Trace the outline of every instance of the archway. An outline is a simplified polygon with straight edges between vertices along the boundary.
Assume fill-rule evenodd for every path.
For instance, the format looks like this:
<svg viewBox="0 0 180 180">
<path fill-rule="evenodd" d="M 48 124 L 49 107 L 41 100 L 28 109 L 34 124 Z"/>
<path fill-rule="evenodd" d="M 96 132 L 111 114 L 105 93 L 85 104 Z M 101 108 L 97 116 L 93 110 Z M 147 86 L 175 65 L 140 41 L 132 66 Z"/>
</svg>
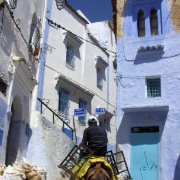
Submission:
<svg viewBox="0 0 180 180">
<path fill-rule="evenodd" d="M 22 106 L 21 99 L 17 96 L 15 96 L 11 108 L 11 110 L 12 114 L 10 123 L 9 128 L 8 136 L 7 140 L 6 157 L 6 165 L 12 165 L 16 160 L 18 155 L 19 145 L 21 130 L 22 111 Z"/>
</svg>

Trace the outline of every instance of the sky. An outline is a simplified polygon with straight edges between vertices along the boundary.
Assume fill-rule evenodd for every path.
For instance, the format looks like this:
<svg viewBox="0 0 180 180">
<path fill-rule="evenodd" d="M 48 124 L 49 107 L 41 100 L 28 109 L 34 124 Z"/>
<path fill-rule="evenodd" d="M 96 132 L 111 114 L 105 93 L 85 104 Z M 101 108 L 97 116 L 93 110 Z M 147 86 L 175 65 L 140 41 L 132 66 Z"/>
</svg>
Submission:
<svg viewBox="0 0 180 180">
<path fill-rule="evenodd" d="M 94 22 L 98 22 L 108 20 L 112 20 L 112 9 L 111 0 L 67 0 L 68 3 L 76 10 L 81 10 L 86 17 L 93 23 Z"/>
</svg>

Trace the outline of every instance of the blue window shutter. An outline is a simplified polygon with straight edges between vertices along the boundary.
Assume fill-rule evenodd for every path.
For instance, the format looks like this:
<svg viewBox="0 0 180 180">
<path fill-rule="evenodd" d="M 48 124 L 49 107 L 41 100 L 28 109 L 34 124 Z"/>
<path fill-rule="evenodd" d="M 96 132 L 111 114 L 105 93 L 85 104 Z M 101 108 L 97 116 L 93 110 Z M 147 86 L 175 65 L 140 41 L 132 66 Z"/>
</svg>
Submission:
<svg viewBox="0 0 180 180">
<path fill-rule="evenodd" d="M 87 102 L 80 98 L 79 101 L 79 108 L 85 108 L 86 111 Z M 81 122 L 83 124 L 87 123 L 86 122 L 86 115 L 84 116 L 78 117 L 79 122 Z"/>
<path fill-rule="evenodd" d="M 69 47 L 67 47 L 66 58 L 66 63 L 73 67 L 74 68 L 75 67 L 74 54 L 73 48 Z"/>
<path fill-rule="evenodd" d="M 102 71 L 99 69 L 97 69 L 97 86 L 98 84 L 101 88 L 103 85 L 103 78 Z"/>
<path fill-rule="evenodd" d="M 68 116 L 69 112 L 69 92 L 65 89 L 62 88 L 60 91 L 59 96 L 59 111 L 63 114 L 67 116 Z"/>
</svg>

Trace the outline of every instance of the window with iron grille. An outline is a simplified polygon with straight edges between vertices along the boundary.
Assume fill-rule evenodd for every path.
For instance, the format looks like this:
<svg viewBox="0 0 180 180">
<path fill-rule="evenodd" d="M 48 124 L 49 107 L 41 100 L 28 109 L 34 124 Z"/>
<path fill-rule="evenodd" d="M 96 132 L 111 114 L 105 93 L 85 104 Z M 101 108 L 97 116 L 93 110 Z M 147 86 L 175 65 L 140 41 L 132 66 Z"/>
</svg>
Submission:
<svg viewBox="0 0 180 180">
<path fill-rule="evenodd" d="M 63 88 L 61 88 L 59 94 L 59 112 L 66 116 L 66 118 L 69 114 L 69 93 L 70 95 L 69 91 Z"/>
<path fill-rule="evenodd" d="M 4 81 L 3 82 L 1 78 L 0 80 L 0 91 L 5 95 L 6 95 L 7 85 Z"/>
<path fill-rule="evenodd" d="M 79 101 L 79 108 L 84 108 L 86 111 L 87 102 L 84 100 L 80 98 Z M 87 123 L 86 122 L 86 115 L 84 116 L 78 117 L 79 122 L 83 124 Z"/>
<path fill-rule="evenodd" d="M 147 81 L 147 96 L 148 98 L 157 97 L 161 97 L 161 83 L 160 78 L 155 78 L 157 79 L 149 79 L 145 80 Z"/>
<path fill-rule="evenodd" d="M 101 69 L 99 68 L 97 68 L 97 86 L 101 88 L 103 87 L 103 73 Z"/>
<path fill-rule="evenodd" d="M 74 48 L 71 46 L 67 46 L 66 57 L 66 62 L 69 68 L 70 66 L 73 70 L 75 67 L 75 63 Z"/>
</svg>

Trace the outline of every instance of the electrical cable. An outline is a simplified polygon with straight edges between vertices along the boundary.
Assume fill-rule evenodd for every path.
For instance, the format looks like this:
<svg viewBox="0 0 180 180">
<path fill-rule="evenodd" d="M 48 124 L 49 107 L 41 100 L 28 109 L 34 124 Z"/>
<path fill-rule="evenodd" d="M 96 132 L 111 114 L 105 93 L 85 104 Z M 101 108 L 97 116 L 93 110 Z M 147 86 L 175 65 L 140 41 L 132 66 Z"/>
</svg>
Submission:
<svg viewBox="0 0 180 180">
<path fill-rule="evenodd" d="M 50 67 L 44 63 L 44 66 L 52 70 L 61 75 L 63 75 L 63 74 L 51 67 Z M 95 92 L 96 97 L 97 96 L 105 102 L 112 106 L 112 107 L 117 108 L 115 106 L 108 102 L 97 94 Z M 89 90 L 90 91 L 92 90 L 90 90 L 77 82 L 76 82 L 70 78 L 68 78 L 72 81 L 73 81 L 80 86 L 85 88 Z M 45 58 L 43 55 L 41 56 L 44 58 Z M 93 93 L 94 93 L 94 92 L 93 91 Z"/>
<path fill-rule="evenodd" d="M 63 27 L 59 24 L 58 24 L 55 22 L 54 22 L 46 17 L 47 20 L 49 25 L 52 27 L 58 29 L 56 28 L 60 28 L 68 32 L 78 38 L 83 40 L 96 46 L 99 47 L 105 51 L 107 51 L 115 54 L 117 53 L 110 50 L 108 50 L 108 49 L 101 46 L 97 43 L 94 43 L 77 35 L 72 32 L 68 30 L 64 27 Z"/>
<path fill-rule="evenodd" d="M 7 2 L 4 0 L 3 1 L 9 12 L 10 16 L 14 23 L 16 27 L 19 31 L 24 41 L 27 45 L 28 46 L 29 46 L 28 42 L 25 40 L 24 36 L 21 31 L 14 18 L 11 11 L 8 6 Z"/>
</svg>

